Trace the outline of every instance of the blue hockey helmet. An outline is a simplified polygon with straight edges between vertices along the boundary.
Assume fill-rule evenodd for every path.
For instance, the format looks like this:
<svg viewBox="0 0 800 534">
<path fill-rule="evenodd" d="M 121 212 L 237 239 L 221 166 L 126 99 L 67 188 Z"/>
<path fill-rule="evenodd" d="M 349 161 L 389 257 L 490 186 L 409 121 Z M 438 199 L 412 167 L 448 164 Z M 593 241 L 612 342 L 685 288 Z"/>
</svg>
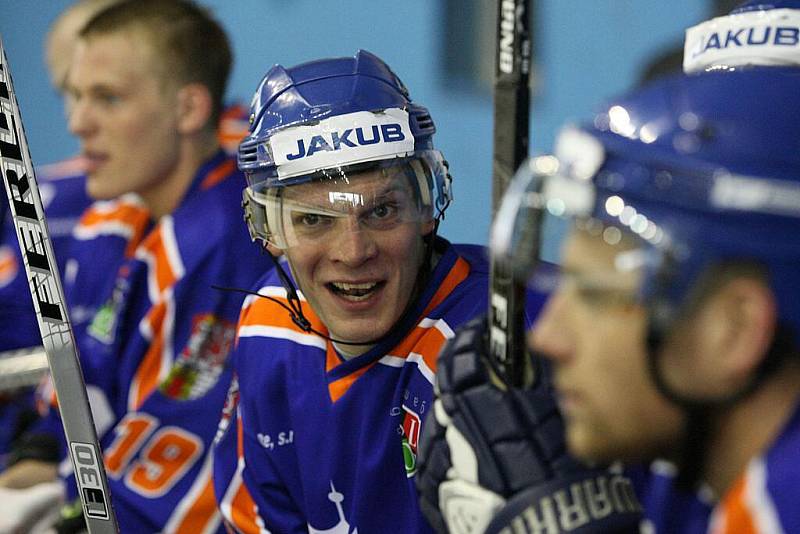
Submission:
<svg viewBox="0 0 800 534">
<path fill-rule="evenodd" d="M 450 178 L 444 158 L 433 146 L 434 124 L 427 109 L 410 99 L 408 90 L 384 61 L 367 51 L 359 50 L 355 56 L 317 60 L 288 68 L 276 64 L 266 73 L 253 98 L 250 110 L 250 134 L 239 144 L 238 167 L 246 174 L 248 186 L 245 191 L 246 216 L 253 237 L 281 248 L 292 246 L 304 234 L 293 231 L 292 222 L 301 212 L 306 220 L 334 217 L 351 212 L 356 205 L 362 210 L 382 201 L 358 191 L 341 189 L 341 184 L 352 184 L 352 175 L 378 169 L 388 179 L 409 181 L 421 210 L 409 212 L 405 215 L 440 219 L 451 199 Z M 326 205 L 310 205 L 296 199 L 289 204 L 286 188 L 305 184 L 322 180 L 330 190 L 324 196 Z"/>
<path fill-rule="evenodd" d="M 800 9 L 800 0 L 749 0 L 742 3 L 732 10 L 730 14 L 739 14 L 754 11 L 766 11 L 776 9 Z"/>
<path fill-rule="evenodd" d="M 685 38 L 683 67 L 685 72 L 690 73 L 713 69 L 725 70 L 751 66 L 800 66 L 800 0 L 750 0 L 740 5 L 727 15 L 711 19 L 688 29 Z"/>
<path fill-rule="evenodd" d="M 779 322 L 793 332 L 795 346 L 800 342 L 800 97 L 800 69 L 772 67 L 677 76 L 646 87 L 610 103 L 587 125 L 566 127 L 558 137 L 554 156 L 535 157 L 521 167 L 505 196 L 493 228 L 492 248 L 515 266 L 515 273 L 537 283 L 536 268 L 540 259 L 557 254 L 564 236 L 585 231 L 619 250 L 612 270 L 595 278 L 595 289 L 626 291 L 633 300 L 648 305 L 652 326 L 663 333 L 686 306 L 699 278 L 716 266 L 740 262 L 754 263 L 761 269 L 777 300 Z"/>
</svg>

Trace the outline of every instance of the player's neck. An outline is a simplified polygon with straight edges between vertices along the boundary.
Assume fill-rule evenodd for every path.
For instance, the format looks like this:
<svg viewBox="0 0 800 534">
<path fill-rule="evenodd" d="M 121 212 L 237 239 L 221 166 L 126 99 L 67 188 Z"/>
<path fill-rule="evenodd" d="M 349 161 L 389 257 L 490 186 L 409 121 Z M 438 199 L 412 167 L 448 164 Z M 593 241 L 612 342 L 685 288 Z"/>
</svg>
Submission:
<svg viewBox="0 0 800 534">
<path fill-rule="evenodd" d="M 141 195 L 152 215 L 153 219 L 157 220 L 163 216 L 171 213 L 178 207 L 192 183 L 199 168 L 219 150 L 219 144 L 215 135 L 206 135 L 198 133 L 197 137 L 188 138 L 183 141 L 180 148 L 180 154 L 174 166 L 160 182 Z"/>
<path fill-rule="evenodd" d="M 765 379 L 761 387 L 719 416 L 710 444 L 707 458 L 704 479 L 719 497 L 723 497 L 742 474 L 751 459 L 765 452 L 774 441 L 796 409 L 800 396 L 796 385 L 800 382 L 800 364 L 791 361 Z"/>
<path fill-rule="evenodd" d="M 334 347 L 337 352 L 340 356 L 346 360 L 350 360 L 365 353 L 371 349 L 375 345 L 344 345 L 339 343 L 333 342 Z"/>
</svg>

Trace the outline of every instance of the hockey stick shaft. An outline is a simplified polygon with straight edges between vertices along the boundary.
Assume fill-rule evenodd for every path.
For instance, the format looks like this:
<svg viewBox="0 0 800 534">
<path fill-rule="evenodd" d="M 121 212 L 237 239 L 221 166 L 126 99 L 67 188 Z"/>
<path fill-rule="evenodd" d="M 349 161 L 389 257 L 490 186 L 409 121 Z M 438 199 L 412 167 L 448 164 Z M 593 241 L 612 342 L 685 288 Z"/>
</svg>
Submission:
<svg viewBox="0 0 800 534">
<path fill-rule="evenodd" d="M 497 0 L 497 37 L 495 63 L 494 104 L 493 167 L 493 216 L 497 211 L 502 197 L 515 171 L 527 156 L 529 143 L 529 114 L 530 94 L 529 90 L 530 44 L 529 17 L 531 0 Z M 525 285 L 513 279 L 511 266 L 505 261 L 493 256 L 490 270 L 489 331 L 490 356 L 513 385 L 523 385 L 533 379 L 525 348 L 525 334 L 524 313 Z"/>
<path fill-rule="evenodd" d="M 0 167 L 28 279 L 42 339 L 58 401 L 64 429 L 89 533 L 118 533 L 117 523 L 111 506 L 108 485 L 72 330 L 64 301 L 64 296 L 24 130 L 4 46 L 0 40 L 0 146 Z"/>
</svg>

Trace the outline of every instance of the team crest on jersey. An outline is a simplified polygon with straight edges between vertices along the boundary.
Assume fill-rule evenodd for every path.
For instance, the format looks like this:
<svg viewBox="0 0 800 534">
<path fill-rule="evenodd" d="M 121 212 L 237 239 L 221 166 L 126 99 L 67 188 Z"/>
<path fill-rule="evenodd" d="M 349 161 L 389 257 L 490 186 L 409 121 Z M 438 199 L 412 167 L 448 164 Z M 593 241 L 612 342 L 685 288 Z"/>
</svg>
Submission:
<svg viewBox="0 0 800 534">
<path fill-rule="evenodd" d="M 232 322 L 219 318 L 212 314 L 201 314 L 194 317 L 191 335 L 185 347 L 173 365 L 166 379 L 162 382 L 160 389 L 166 396 L 180 400 L 191 400 L 201 397 L 215 385 L 224 368 L 226 359 L 230 351 L 235 333 L 235 326 Z"/>
<path fill-rule="evenodd" d="M 87 331 L 91 336 L 105 344 L 111 344 L 114 340 L 119 316 L 122 309 L 129 286 L 128 278 L 129 270 L 128 266 L 123 266 L 119 271 L 111 297 L 98 309 L 88 327 Z"/>
<path fill-rule="evenodd" d="M 403 454 L 407 477 L 410 478 L 416 473 L 416 465 L 417 451 L 421 428 L 421 420 L 419 415 L 410 408 L 404 404 L 402 408 L 405 413 L 402 425 L 402 442 Z"/>
</svg>

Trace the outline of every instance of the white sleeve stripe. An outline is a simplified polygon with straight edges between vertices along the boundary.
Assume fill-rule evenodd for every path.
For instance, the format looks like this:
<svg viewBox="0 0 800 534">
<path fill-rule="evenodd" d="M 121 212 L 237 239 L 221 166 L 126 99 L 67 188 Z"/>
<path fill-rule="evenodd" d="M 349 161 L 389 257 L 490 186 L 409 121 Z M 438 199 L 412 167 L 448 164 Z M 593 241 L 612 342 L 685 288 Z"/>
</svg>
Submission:
<svg viewBox="0 0 800 534">
<path fill-rule="evenodd" d="M 223 497 L 220 501 L 220 510 L 223 516 L 233 525 L 232 502 L 241 486 L 243 485 L 242 473 L 245 464 L 243 458 L 238 458 L 237 468 L 233 476 Z"/>
<path fill-rule="evenodd" d="M 437 319 L 425 318 L 417 325 L 422 328 L 435 328 L 441 332 L 443 336 L 447 339 L 454 337 L 454 333 L 447 323 L 447 322 L 442 319 Z"/>
<path fill-rule="evenodd" d="M 79 240 L 90 240 L 102 235 L 114 235 L 129 239 L 133 236 L 134 228 L 129 224 L 119 221 L 110 221 L 99 223 L 89 226 L 80 224 L 76 225 L 73 234 L 74 237 Z"/>
<path fill-rule="evenodd" d="M 747 469 L 745 493 L 744 497 L 748 509 L 752 514 L 759 532 L 767 532 L 776 534 L 784 532 L 774 503 L 767 488 L 767 470 L 763 458 L 760 457 L 751 461 Z"/>
<path fill-rule="evenodd" d="M 411 352 L 406 358 L 390 355 L 385 356 L 378 361 L 380 364 L 396 368 L 402 368 L 406 362 L 411 362 L 416 364 L 421 374 L 432 384 L 434 383 L 434 378 L 435 374 L 426 363 L 422 355 L 417 353 Z"/>
<path fill-rule="evenodd" d="M 405 363 L 405 358 L 397 356 L 387 355 L 379 359 L 379 363 L 388 366 L 397 368 L 401 368 Z"/>
<path fill-rule="evenodd" d="M 416 363 L 421 374 L 433 385 L 435 381 L 435 374 L 430 368 L 424 360 L 423 356 L 420 354 L 411 352 L 408 357 L 408 361 Z"/>
<path fill-rule="evenodd" d="M 278 327 L 262 325 L 241 326 L 238 331 L 239 338 L 248 337 L 267 337 L 288 340 L 303 345 L 316 347 L 322 350 L 326 350 L 326 340 L 323 338 L 314 334 L 305 334 L 283 327 Z"/>
<path fill-rule="evenodd" d="M 174 219 L 170 216 L 164 216 L 160 223 L 163 228 L 162 237 L 165 250 L 170 266 L 176 280 L 182 279 L 185 274 L 185 269 L 177 242 L 177 237 L 174 231 Z"/>
<path fill-rule="evenodd" d="M 232 507 L 233 501 L 244 484 L 242 473 L 245 467 L 245 461 L 241 456 L 238 460 L 236 472 L 231 480 L 222 500 L 220 502 L 220 510 L 223 516 L 234 526 Z M 265 528 L 263 521 L 259 513 L 258 507 L 254 502 L 254 509 L 257 525 L 259 529 L 259 534 L 272 534 L 269 530 Z"/>
</svg>

